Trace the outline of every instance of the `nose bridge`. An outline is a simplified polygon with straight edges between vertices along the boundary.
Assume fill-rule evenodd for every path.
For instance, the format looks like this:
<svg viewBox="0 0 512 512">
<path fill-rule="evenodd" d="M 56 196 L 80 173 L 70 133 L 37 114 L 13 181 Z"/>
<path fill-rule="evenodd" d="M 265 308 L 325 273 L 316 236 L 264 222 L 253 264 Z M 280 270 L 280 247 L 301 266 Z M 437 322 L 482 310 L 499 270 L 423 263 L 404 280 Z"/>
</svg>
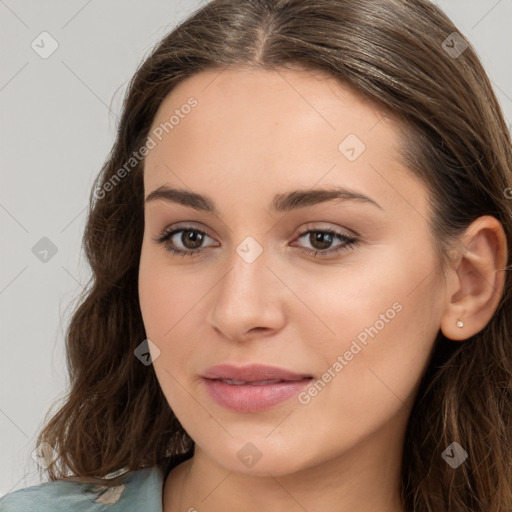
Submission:
<svg viewBox="0 0 512 512">
<path fill-rule="evenodd" d="M 210 324 L 218 329 L 230 338 L 240 338 L 249 330 L 255 328 L 276 328 L 281 320 L 277 298 L 279 284 L 267 266 L 269 262 L 269 251 L 253 237 L 248 236 L 237 245 L 229 257 L 228 270 L 217 286 L 217 293 L 208 317 Z"/>
<path fill-rule="evenodd" d="M 221 283 L 222 293 L 232 305 L 235 298 L 241 306 L 245 302 L 250 302 L 254 308 L 258 302 L 262 302 L 268 278 L 271 274 L 267 267 L 268 261 L 268 252 L 255 238 L 248 236 L 235 247 L 229 259 L 229 271 Z"/>
</svg>

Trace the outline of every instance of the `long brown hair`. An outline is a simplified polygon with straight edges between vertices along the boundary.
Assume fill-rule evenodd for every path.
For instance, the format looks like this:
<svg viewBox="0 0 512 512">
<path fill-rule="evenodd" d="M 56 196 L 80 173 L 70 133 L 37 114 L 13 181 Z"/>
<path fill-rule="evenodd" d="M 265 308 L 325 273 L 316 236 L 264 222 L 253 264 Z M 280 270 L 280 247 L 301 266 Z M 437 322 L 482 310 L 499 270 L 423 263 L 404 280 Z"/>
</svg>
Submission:
<svg viewBox="0 0 512 512">
<path fill-rule="evenodd" d="M 47 470 L 50 481 L 70 474 L 80 477 L 101 476 L 123 467 L 134 470 L 158 464 L 166 476 L 174 463 L 192 456 L 194 444 L 168 406 L 151 365 L 145 367 L 133 352 L 146 337 L 138 299 L 138 269 L 143 233 L 143 158 L 126 165 L 146 142 L 154 116 L 163 99 L 179 82 L 203 70 L 239 66 L 272 69 L 297 66 L 329 73 L 400 119 L 404 130 L 402 155 L 411 172 L 421 178 L 430 192 L 430 226 L 442 269 L 449 245 L 480 215 L 493 215 L 503 224 L 509 249 L 512 245 L 511 207 L 506 191 L 512 191 L 512 147 L 505 120 L 487 76 L 474 51 L 442 11 L 427 0 L 226 0 L 209 2 L 168 34 L 142 63 L 129 84 L 114 146 L 91 191 L 88 220 L 83 241 L 93 275 L 75 310 L 65 338 L 71 391 L 40 434 L 37 443 L 48 442 L 60 456 Z M 402 468 L 402 496 L 407 512 L 501 512 L 512 509 L 512 328 L 511 281 L 507 272 L 504 292 L 493 318 L 482 331 L 463 342 L 453 342 L 439 333 L 413 407 L 406 434 Z M 465 462 L 455 470 L 442 459 L 442 451 L 455 441 L 469 453 Z"/>
</svg>

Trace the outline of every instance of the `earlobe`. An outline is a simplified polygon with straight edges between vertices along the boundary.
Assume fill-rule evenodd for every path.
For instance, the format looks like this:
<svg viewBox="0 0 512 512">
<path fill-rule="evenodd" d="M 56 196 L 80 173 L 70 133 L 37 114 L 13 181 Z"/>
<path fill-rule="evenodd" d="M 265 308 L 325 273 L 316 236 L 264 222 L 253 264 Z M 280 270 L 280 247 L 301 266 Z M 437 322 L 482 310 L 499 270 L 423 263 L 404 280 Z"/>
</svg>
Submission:
<svg viewBox="0 0 512 512">
<path fill-rule="evenodd" d="M 441 330 L 446 337 L 453 340 L 464 340 L 478 333 L 489 323 L 499 304 L 503 292 L 508 253 L 505 233 L 501 224 L 497 219 L 491 216 L 482 216 L 472 222 L 461 237 L 462 249 L 454 260 L 454 265 L 449 271 L 451 275 L 450 284 L 447 288 L 447 305 L 441 319 Z"/>
</svg>

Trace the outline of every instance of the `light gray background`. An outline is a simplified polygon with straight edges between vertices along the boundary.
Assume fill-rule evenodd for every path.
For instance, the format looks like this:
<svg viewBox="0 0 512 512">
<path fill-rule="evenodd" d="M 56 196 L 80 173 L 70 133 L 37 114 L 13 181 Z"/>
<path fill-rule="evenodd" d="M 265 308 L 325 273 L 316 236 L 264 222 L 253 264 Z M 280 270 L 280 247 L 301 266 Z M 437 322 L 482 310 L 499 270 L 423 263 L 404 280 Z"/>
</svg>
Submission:
<svg viewBox="0 0 512 512">
<path fill-rule="evenodd" d="M 17 489 L 39 483 L 36 462 L 31 459 L 36 437 L 48 408 L 55 398 L 64 396 L 67 382 L 64 348 L 64 331 L 70 316 L 70 304 L 90 276 L 80 248 L 90 189 L 113 143 L 117 119 L 127 83 L 143 58 L 155 44 L 180 21 L 203 3 L 196 0 L 109 1 L 89 0 L 58 1 L 0 0 L 0 104 L 2 119 L 0 127 L 2 184 L 0 191 L 1 251 L 0 282 L 1 334 L 0 382 L 0 496 Z M 439 4 L 475 46 L 489 74 L 511 127 L 512 117 L 512 0 L 438 0 Z M 45 60 L 30 46 L 46 30 L 58 43 L 58 49 Z M 48 237 L 57 248 L 56 254 L 44 263 L 31 250 L 42 237 Z"/>
</svg>

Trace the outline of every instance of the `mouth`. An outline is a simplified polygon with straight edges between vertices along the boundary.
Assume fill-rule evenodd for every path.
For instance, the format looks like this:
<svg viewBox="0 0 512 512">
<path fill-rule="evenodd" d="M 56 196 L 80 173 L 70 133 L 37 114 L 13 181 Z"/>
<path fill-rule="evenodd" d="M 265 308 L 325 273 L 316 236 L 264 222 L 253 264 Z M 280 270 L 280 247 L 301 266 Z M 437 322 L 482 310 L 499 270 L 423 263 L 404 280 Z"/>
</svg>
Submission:
<svg viewBox="0 0 512 512">
<path fill-rule="evenodd" d="M 240 386 L 242 385 L 246 385 L 259 386 L 273 384 L 288 382 L 296 382 L 301 381 L 305 378 L 300 378 L 298 379 L 289 379 L 287 380 L 283 379 L 263 380 L 259 381 L 255 381 L 227 379 L 211 379 L 209 380 L 220 381 L 232 385 Z M 309 379 L 312 377 L 304 377 Z"/>
<path fill-rule="evenodd" d="M 214 380 L 230 380 L 233 384 L 272 381 L 291 381 L 300 380 L 306 378 L 313 378 L 312 374 L 298 373 L 282 368 L 267 365 L 253 364 L 242 366 L 237 366 L 230 364 L 222 364 L 208 368 L 202 375 L 202 377 Z"/>
<path fill-rule="evenodd" d="M 232 411 L 244 413 L 254 413 L 266 410 L 288 400 L 302 391 L 309 383 L 313 379 L 313 375 L 295 373 L 282 368 L 262 365 L 252 365 L 241 367 L 225 364 L 213 367 L 204 372 L 202 378 L 210 397 L 219 405 Z"/>
</svg>

